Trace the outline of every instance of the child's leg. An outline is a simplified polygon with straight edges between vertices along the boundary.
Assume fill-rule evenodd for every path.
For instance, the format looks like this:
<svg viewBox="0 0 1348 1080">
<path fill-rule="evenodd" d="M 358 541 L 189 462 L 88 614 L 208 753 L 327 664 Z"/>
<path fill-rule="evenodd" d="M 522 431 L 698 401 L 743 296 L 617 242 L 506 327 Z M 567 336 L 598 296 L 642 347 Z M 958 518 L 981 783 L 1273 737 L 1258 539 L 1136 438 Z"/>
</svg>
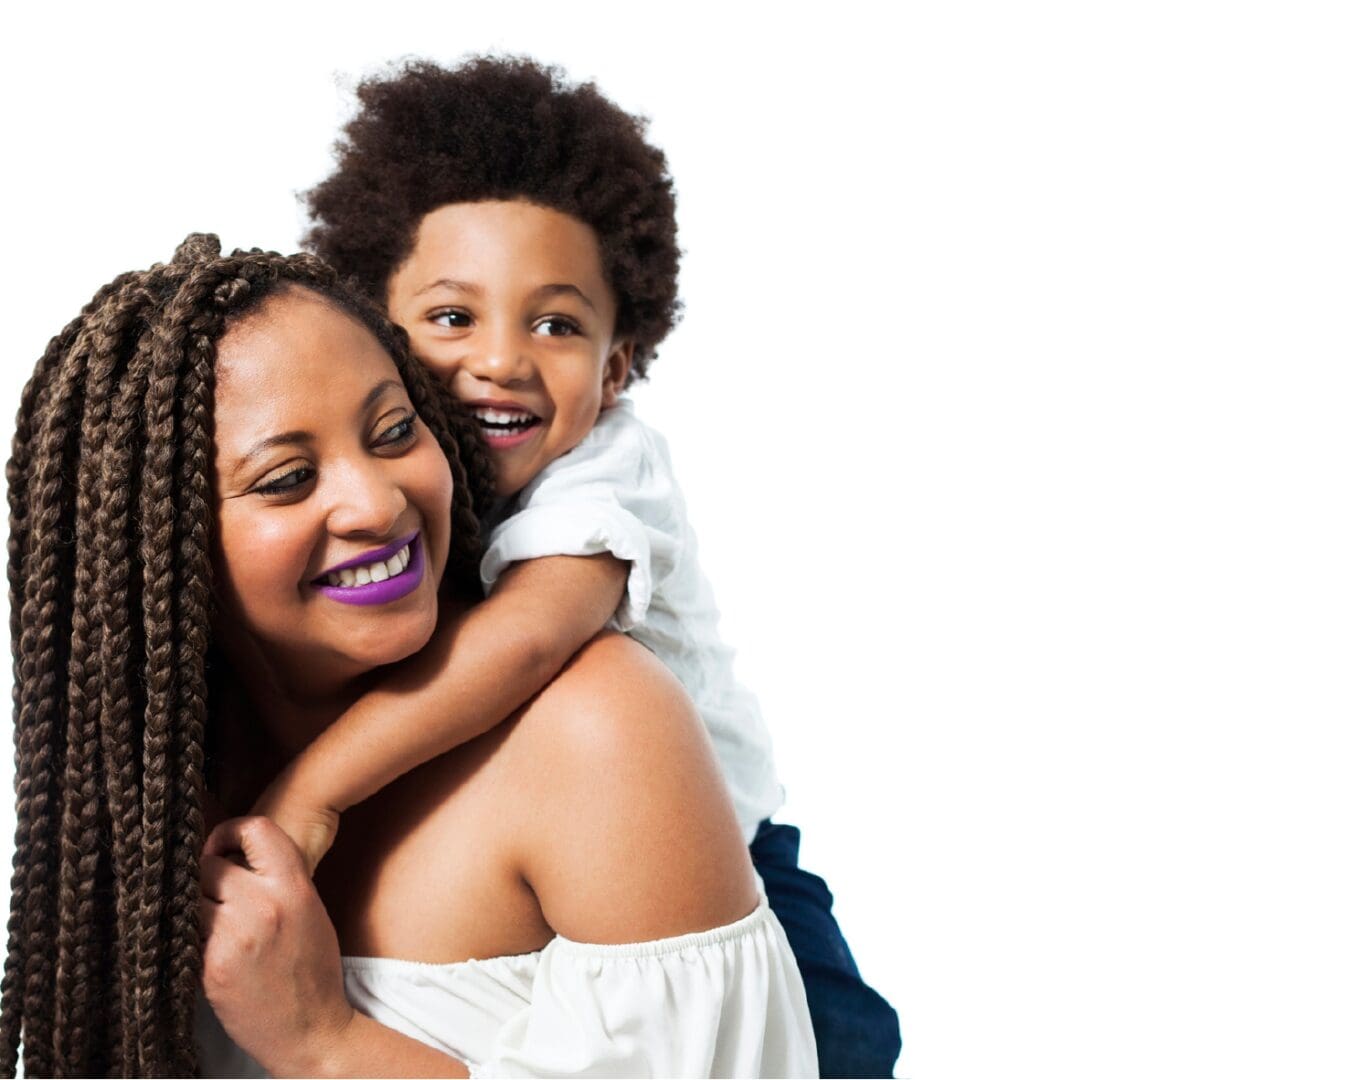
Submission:
<svg viewBox="0 0 1348 1080">
<path fill-rule="evenodd" d="M 802 975 L 816 1037 L 821 1077 L 892 1077 L 901 1042 L 896 1011 L 863 981 L 831 910 L 832 896 L 824 880 L 798 867 L 799 831 L 794 827 L 763 821 L 750 848 L 753 865 L 764 882 L 769 905 L 784 928 Z"/>
</svg>

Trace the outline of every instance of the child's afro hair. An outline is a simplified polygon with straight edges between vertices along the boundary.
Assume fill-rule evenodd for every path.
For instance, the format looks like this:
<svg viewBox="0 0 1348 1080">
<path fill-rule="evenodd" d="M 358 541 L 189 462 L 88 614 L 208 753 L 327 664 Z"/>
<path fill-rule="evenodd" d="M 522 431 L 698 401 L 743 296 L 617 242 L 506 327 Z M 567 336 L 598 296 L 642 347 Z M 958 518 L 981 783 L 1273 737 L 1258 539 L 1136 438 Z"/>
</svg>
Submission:
<svg viewBox="0 0 1348 1080">
<path fill-rule="evenodd" d="M 389 279 L 411 252 L 422 217 L 444 204 L 519 198 L 569 214 L 591 226 L 598 236 L 605 272 L 618 300 L 617 333 L 635 341 L 631 378 L 641 378 L 679 314 L 674 190 L 663 153 L 645 140 L 645 120 L 622 111 L 590 84 L 571 85 L 560 71 L 523 58 L 475 57 L 450 70 L 426 61 L 410 61 L 390 75 L 365 80 L 357 90 L 361 108 L 336 144 L 337 170 L 305 196 L 314 222 L 305 243 L 344 275 L 352 276 L 372 296 L 383 303 Z"/>
</svg>

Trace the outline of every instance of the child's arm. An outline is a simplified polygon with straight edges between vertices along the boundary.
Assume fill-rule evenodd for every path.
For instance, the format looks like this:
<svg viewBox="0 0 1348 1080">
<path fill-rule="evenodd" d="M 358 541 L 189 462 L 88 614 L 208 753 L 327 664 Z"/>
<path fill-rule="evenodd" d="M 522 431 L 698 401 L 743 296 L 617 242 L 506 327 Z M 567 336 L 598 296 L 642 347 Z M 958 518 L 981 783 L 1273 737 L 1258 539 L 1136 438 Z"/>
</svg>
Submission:
<svg viewBox="0 0 1348 1080">
<path fill-rule="evenodd" d="M 580 647 L 603 628 L 616 609 L 625 591 L 629 564 L 605 553 L 586 557 L 554 556 L 516 563 L 502 575 L 490 597 L 457 619 L 442 618 L 430 642 L 323 731 L 271 784 L 252 810 L 272 818 L 299 845 L 311 872 L 335 839 L 338 815 L 409 770 L 492 728 L 548 684 Z"/>
</svg>

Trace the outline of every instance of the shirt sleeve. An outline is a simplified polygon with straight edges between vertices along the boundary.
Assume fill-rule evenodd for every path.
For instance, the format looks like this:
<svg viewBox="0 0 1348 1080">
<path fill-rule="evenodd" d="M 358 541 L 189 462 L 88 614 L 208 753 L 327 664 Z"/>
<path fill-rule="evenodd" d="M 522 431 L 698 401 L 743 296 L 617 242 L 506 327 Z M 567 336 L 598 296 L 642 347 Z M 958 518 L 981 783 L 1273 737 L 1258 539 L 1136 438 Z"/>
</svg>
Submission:
<svg viewBox="0 0 1348 1080">
<path fill-rule="evenodd" d="M 580 445 L 547 466 L 518 496 L 511 513 L 492 530 L 480 568 L 484 591 L 489 595 L 502 573 L 515 562 L 558 555 L 589 556 L 606 552 L 630 564 L 626 591 L 610 625 L 623 632 L 643 623 L 655 590 L 674 567 L 680 549 L 679 518 L 670 511 L 682 504 L 666 461 L 648 433 L 624 405 L 605 417 Z"/>
<path fill-rule="evenodd" d="M 703 933 L 633 945 L 586 945 L 557 938 L 543 950 L 533 986 L 531 1003 L 501 1028 L 490 1059 L 469 1064 L 471 1077 L 720 1077 L 817 1077 L 819 1065 L 802 982 L 782 929 L 764 901 L 754 913 L 734 924 Z"/>
</svg>

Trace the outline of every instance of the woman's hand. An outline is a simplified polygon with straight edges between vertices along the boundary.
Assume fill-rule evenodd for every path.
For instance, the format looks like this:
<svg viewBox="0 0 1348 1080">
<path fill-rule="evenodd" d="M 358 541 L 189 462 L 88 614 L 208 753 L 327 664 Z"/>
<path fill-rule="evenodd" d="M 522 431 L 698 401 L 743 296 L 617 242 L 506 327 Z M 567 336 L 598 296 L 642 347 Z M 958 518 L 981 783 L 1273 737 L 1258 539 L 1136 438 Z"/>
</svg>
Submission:
<svg viewBox="0 0 1348 1080">
<path fill-rule="evenodd" d="M 205 937 L 203 982 L 206 995 L 225 1030 L 236 1043 L 273 1074 L 318 1074 L 337 1048 L 355 1013 L 345 997 L 337 934 L 307 874 L 301 853 L 281 829 L 265 817 L 244 817 L 223 822 L 208 836 L 201 861 L 202 925 Z"/>
</svg>

